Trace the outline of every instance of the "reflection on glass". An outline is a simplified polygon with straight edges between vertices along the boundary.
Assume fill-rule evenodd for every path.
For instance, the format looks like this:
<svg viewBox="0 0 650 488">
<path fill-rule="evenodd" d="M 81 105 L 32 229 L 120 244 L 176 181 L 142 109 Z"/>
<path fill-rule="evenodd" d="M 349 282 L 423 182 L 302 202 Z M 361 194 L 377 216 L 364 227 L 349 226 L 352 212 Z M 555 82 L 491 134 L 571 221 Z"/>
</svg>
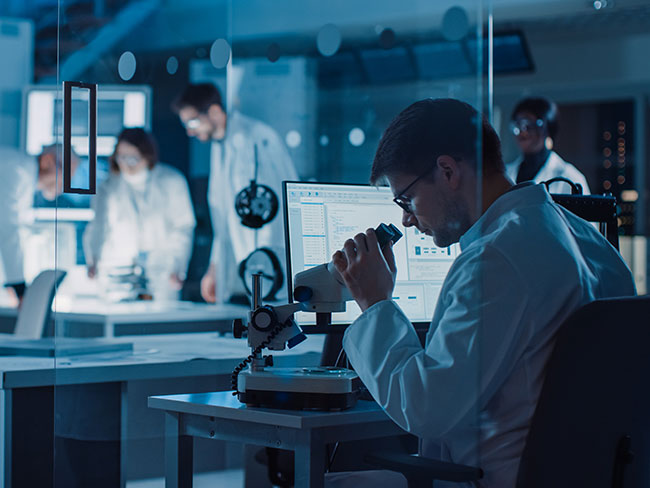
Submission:
<svg viewBox="0 0 650 488">
<path fill-rule="evenodd" d="M 285 140 L 287 144 L 290 148 L 295 148 L 299 146 L 301 142 L 301 136 L 299 132 L 295 130 L 292 130 L 287 133 Z"/>
<path fill-rule="evenodd" d="M 213 43 L 210 49 L 210 59 L 213 66 L 218 69 L 221 69 L 227 66 L 229 59 L 230 61 L 231 51 L 230 44 L 224 39 L 216 39 Z"/>
<path fill-rule="evenodd" d="M 469 21 L 467 13 L 462 7 L 454 6 L 447 10 L 443 18 L 441 31 L 446 40 L 457 41 L 463 39 L 467 34 L 469 30 Z"/>
<path fill-rule="evenodd" d="M 276 43 L 271 43 L 273 44 L 270 44 L 267 50 L 267 59 L 271 62 L 275 62 L 280 58 L 281 52 L 280 46 Z"/>
<path fill-rule="evenodd" d="M 177 72 L 179 65 L 178 59 L 174 56 L 170 56 L 167 61 L 166 66 L 167 71 L 170 75 L 174 75 Z"/>
<path fill-rule="evenodd" d="M 118 64 L 118 73 L 121 78 L 125 81 L 129 81 L 134 76 L 136 69 L 136 59 L 134 54 L 130 51 L 126 51 L 120 56 Z"/>
<path fill-rule="evenodd" d="M 348 136 L 350 144 L 356 147 L 360 146 L 364 143 L 365 139 L 365 134 L 363 130 L 357 127 L 355 127 L 350 131 Z"/>
<path fill-rule="evenodd" d="M 328 57 L 334 55 L 338 50 L 341 44 L 342 37 L 340 31 L 336 25 L 332 24 L 327 24 L 322 27 L 317 36 L 317 46 L 320 53 L 324 56 Z"/>
</svg>

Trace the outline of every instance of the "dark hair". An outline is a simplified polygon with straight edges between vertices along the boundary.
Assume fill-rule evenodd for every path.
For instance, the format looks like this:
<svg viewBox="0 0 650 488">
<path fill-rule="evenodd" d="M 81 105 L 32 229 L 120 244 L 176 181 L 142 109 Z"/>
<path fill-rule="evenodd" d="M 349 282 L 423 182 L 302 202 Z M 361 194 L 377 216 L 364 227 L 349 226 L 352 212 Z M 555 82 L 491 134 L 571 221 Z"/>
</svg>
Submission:
<svg viewBox="0 0 650 488">
<path fill-rule="evenodd" d="M 485 173 L 505 172 L 500 142 L 496 133 L 485 117 L 481 115 L 469 104 L 453 99 L 425 99 L 414 103 L 402 111 L 390 124 L 381 138 L 373 163 L 370 180 L 375 185 L 382 177 L 402 173 L 419 174 L 425 172 L 427 167 L 434 168 L 434 163 L 439 156 L 446 155 L 468 161 L 476 161 L 479 128 L 482 135 L 482 168 Z"/>
<path fill-rule="evenodd" d="M 547 98 L 541 97 L 528 97 L 519 101 L 512 112 L 511 120 L 515 120 L 518 114 L 525 112 L 529 112 L 539 119 L 543 119 L 546 124 L 548 135 L 554 140 L 559 130 L 559 112 L 556 104 Z"/>
<path fill-rule="evenodd" d="M 125 142 L 136 147 L 141 155 L 148 163 L 149 170 L 154 167 L 158 160 L 158 151 L 157 144 L 153 136 L 141 128 L 125 128 L 119 135 L 113 154 L 109 157 L 110 170 L 116 173 L 120 171 L 116 160 L 117 148 L 120 142 Z"/>
<path fill-rule="evenodd" d="M 211 105 L 217 105 L 223 110 L 225 110 L 222 103 L 222 97 L 217 87 L 211 83 L 201 83 L 199 84 L 190 84 L 176 97 L 171 106 L 173 111 L 178 114 L 183 108 L 190 107 L 195 109 L 201 113 L 206 113 Z"/>
</svg>

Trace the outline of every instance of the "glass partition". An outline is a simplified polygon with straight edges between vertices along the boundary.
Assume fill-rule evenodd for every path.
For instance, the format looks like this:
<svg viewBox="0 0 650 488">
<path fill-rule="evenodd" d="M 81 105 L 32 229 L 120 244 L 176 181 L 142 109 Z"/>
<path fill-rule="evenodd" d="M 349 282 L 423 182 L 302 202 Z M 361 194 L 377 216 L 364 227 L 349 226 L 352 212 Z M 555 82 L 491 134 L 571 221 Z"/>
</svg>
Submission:
<svg viewBox="0 0 650 488">
<path fill-rule="evenodd" d="M 486 135 L 474 121 L 463 155 L 450 158 L 467 170 L 462 203 L 433 191 L 447 173 L 433 153 L 432 174 L 421 175 L 414 160 L 370 185 L 377 150 L 391 123 L 405 107 L 425 99 L 455 98 L 485 115 L 501 140 L 507 176 L 515 183 L 543 178 L 521 162 L 542 163 L 522 146 L 522 133 L 545 132 L 535 153 L 538 158 L 555 154 L 575 167 L 569 178 L 593 194 L 611 193 L 616 199 L 621 254 L 633 272 L 638 293 L 647 292 L 647 160 L 648 74 L 640 62 L 648 46 L 646 6 L 617 6 L 604 1 L 578 7 L 535 2 L 460 0 L 453 2 L 295 2 L 175 0 L 11 1 L 0 7 L 0 40 L 6 68 L 0 76 L 0 150 L 7 188 L 13 188 L 17 227 L 2 242 L 18 241 L 24 264 L 3 251 L 4 281 L 17 287 L 2 290 L 2 332 L 14 332 L 13 317 L 27 316 L 14 295 L 47 269 L 38 310 L 52 310 L 49 319 L 30 307 L 30 339 L 49 339 L 25 345 L 18 358 L 0 357 L 6 369 L 2 392 L 5 420 L 3 474 L 7 486 L 161 486 L 174 449 L 194 445 L 191 473 L 212 486 L 266 486 L 305 482 L 305 454 L 277 424 L 259 429 L 269 436 L 257 445 L 238 421 L 220 428 L 212 414 L 185 420 L 177 444 L 168 440 L 173 419 L 183 417 L 157 396 L 185 394 L 173 401 L 199 409 L 219 401 L 232 410 L 265 411 L 263 407 L 244 407 L 228 393 L 252 360 L 249 340 L 232 336 L 233 319 L 248 320 L 253 291 L 252 274 L 262 272 L 260 298 L 277 308 L 299 299 L 286 282 L 299 283 L 295 275 L 328 261 L 357 232 L 391 222 L 404 235 L 395 245 L 397 290 L 389 297 L 399 308 L 382 309 L 381 326 L 364 316 L 343 332 L 362 312 L 356 308 L 332 325 L 308 309 L 295 316 L 309 337 L 294 348 L 272 352 L 277 367 L 350 367 L 367 386 L 357 406 L 385 416 L 365 426 L 363 417 L 339 437 L 334 428 L 313 457 L 331 485 L 346 472 L 370 468 L 363 459 L 369 451 L 414 452 L 481 467 L 494 479 L 494 447 L 521 424 L 501 424 L 526 384 L 534 392 L 521 402 L 534 406 L 544 363 L 551 349 L 555 328 L 536 335 L 494 329 L 525 310 L 493 307 L 520 293 L 541 268 L 529 269 L 521 287 L 494 278 L 508 277 L 508 262 L 481 255 L 467 272 L 472 242 L 489 238 L 491 226 L 481 219 L 495 200 L 485 163 Z M 404 210 L 424 188 L 440 212 L 429 225 L 450 228 L 451 241 L 433 241 L 426 220 L 415 224 Z M 556 103 L 540 117 L 533 108 L 515 108 L 523 98 L 540 96 Z M 524 379 L 519 361 L 542 357 L 536 380 Z M 415 311 L 422 293 L 428 296 L 425 321 Z M 307 194 L 285 195 L 282 181 L 294 181 L 293 190 Z M 503 358 L 513 361 L 515 373 L 505 377 Z M 294 234 L 285 233 L 284 218 L 298 223 Z M 449 376 L 428 376 L 427 371 L 449 368 Z M 507 258 L 522 248 L 502 245 Z M 362 202 L 370 191 L 378 209 Z M 394 344 L 410 351 L 398 359 Z M 603 26 L 611 26 L 612 37 L 602 38 Z M 512 473 L 519 457 L 507 455 Z M 507 439 L 521 448 L 522 435 Z M 377 333 L 364 336 L 360 324 Z M 67 98 L 63 86 L 75 81 Z M 554 128 L 553 109 L 562 116 Z"/>
<path fill-rule="evenodd" d="M 568 313 L 592 298 L 633 294 L 630 278 L 615 252 L 572 217 L 553 207 L 599 246 L 598 252 L 564 261 L 548 249 L 578 249 L 564 233 L 539 230 L 552 219 L 518 218 L 499 220 L 507 203 L 538 186 L 510 191 L 510 185 L 564 176 L 581 188 L 555 182 L 550 194 L 574 192 L 613 197 L 620 254 L 630 268 L 638 294 L 648 293 L 648 193 L 649 7 L 641 2 L 567 2 L 462 0 L 446 2 L 140 0 L 2 0 L 0 8 L 0 208 L 4 220 L 0 224 L 0 486 L 160 486 L 186 483 L 191 476 L 210 486 L 337 486 L 350 472 L 371 469 L 365 456 L 372 451 L 415 453 L 484 468 L 486 485 L 511 486 L 558 328 Z M 334 268 L 321 267 L 341 248 L 351 263 L 361 245 L 346 240 L 381 223 L 395 225 L 385 231 L 395 246 L 365 269 L 374 272 L 348 297 Z M 606 260 L 617 273 L 574 284 Z M 526 224 L 527 233 L 493 243 L 495 232 Z M 340 375 L 336 395 L 321 390 L 330 375 Z M 479 124 L 478 112 L 495 128 L 502 153 L 490 128 Z M 406 108 L 419 101 L 397 124 L 390 124 Z M 277 409 L 299 401 L 304 410 Z M 304 342 L 289 316 L 308 334 Z M 295 368 L 285 377 L 275 367 Z M 573 264 L 595 263 L 588 271 Z"/>
<path fill-rule="evenodd" d="M 249 340 L 232 336 L 233 319 L 247 319 L 252 300 L 251 274 L 262 272 L 260 298 L 276 307 L 289 303 L 282 180 L 367 186 L 375 151 L 390 121 L 409 104 L 427 98 L 455 98 L 491 116 L 492 42 L 490 5 L 484 1 L 381 3 L 228 2 L 159 0 L 10 0 L 0 5 L 0 47 L 5 68 L 0 75 L 0 165 L 6 190 L 0 195 L 11 226 L 2 224 L 2 283 L 15 286 L 0 288 L 1 331 L 16 336 L 2 341 L 8 356 L 0 356 L 4 371 L 2 395 L 3 441 L 0 447 L 3 486 L 164 486 L 166 429 L 170 419 L 161 408 L 149 408 L 149 396 L 191 394 L 189 401 L 201 402 L 203 392 L 228 392 L 251 351 Z M 271 486 L 268 474 L 277 468 L 280 479 L 296 476 L 284 439 L 268 450 L 234 435 L 222 437 L 209 431 L 193 438 L 193 474 L 212 486 Z M 416 436 L 394 436 L 386 419 L 376 432 L 344 442 L 336 439 L 324 446 L 328 472 L 358 470 L 369 447 L 416 450 Z M 341 366 L 341 327 L 313 335 L 295 348 L 273 352 L 275 367 Z M 391 222 L 403 232 L 402 251 L 417 262 L 421 253 L 456 255 L 460 248 L 432 246 L 419 231 L 402 226 L 399 207 L 391 205 L 392 192 L 378 189 L 389 213 L 368 216 L 367 227 Z M 469 359 L 463 390 L 474 401 L 479 394 L 479 354 Z M 324 263 L 357 227 L 344 225 L 316 257 Z M 471 155 L 482 154 L 481 132 L 471 136 Z M 462 460 L 480 466 L 478 449 L 469 448 Z M 478 412 L 469 407 L 463 421 L 478 426 Z M 436 268 L 437 291 L 447 271 Z M 476 184 L 473 201 L 481 202 L 481 184 Z M 422 341 L 429 324 L 417 323 Z M 426 257 L 422 266 L 437 267 L 437 262 Z"/>
</svg>

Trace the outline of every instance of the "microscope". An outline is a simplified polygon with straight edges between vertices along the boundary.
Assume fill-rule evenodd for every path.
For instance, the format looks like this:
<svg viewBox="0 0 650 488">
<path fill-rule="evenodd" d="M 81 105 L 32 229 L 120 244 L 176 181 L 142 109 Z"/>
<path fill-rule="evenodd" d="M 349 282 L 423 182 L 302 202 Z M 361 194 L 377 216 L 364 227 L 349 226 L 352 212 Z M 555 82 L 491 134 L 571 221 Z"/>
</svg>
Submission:
<svg viewBox="0 0 650 488">
<path fill-rule="evenodd" d="M 293 318 L 293 314 L 298 311 L 316 312 L 317 325 L 330 325 L 332 312 L 345 312 L 345 302 L 353 299 L 339 274 L 331 261 L 295 275 L 293 295 L 295 302 L 277 306 L 262 305 L 262 274 L 255 274 L 252 278 L 252 308 L 248 315 L 246 325 L 240 318 L 233 322 L 233 336 L 240 339 L 246 332 L 251 354 L 234 369 L 232 376 L 232 387 L 240 402 L 253 406 L 289 409 L 316 410 L 342 410 L 355 406 L 361 383 L 355 372 L 346 368 L 330 367 L 274 368 L 272 355 L 262 356 L 263 349 L 277 351 L 292 348 L 307 338 Z M 382 224 L 375 229 L 380 247 L 397 242 L 403 235 L 393 224 Z"/>
</svg>

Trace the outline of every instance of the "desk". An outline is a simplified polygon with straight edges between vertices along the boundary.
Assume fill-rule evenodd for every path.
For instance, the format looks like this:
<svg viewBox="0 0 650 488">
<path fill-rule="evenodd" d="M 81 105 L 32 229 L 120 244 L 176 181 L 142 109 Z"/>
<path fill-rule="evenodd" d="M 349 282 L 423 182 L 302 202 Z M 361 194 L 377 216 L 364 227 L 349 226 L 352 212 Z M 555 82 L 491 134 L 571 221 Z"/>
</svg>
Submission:
<svg viewBox="0 0 650 488">
<path fill-rule="evenodd" d="M 99 336 L 112 337 L 135 335 L 188 332 L 204 332 L 208 331 L 225 332 L 230 331 L 233 319 L 246 317 L 250 307 L 226 304 L 216 305 L 183 301 L 171 302 L 142 301 L 138 302 L 109 303 L 96 299 L 85 298 L 72 301 L 66 300 L 54 301 L 52 318 L 56 321 L 56 336 L 95 337 Z M 17 312 L 14 308 L 0 307 L 0 318 L 15 319 Z"/>
<path fill-rule="evenodd" d="M 323 488 L 327 444 L 342 441 L 369 439 L 404 434 L 403 430 L 390 420 L 375 402 L 360 401 L 353 409 L 337 412 L 323 412 L 278 410 L 259 408 L 249 408 L 242 404 L 229 392 L 158 396 L 149 397 L 148 407 L 165 411 L 165 466 L 166 488 L 190 488 L 192 484 L 192 437 L 210 438 L 291 450 L 295 451 L 295 488 Z"/>
<path fill-rule="evenodd" d="M 52 446 L 54 415 L 52 401 L 56 388 L 68 385 L 106 385 L 116 390 L 119 421 L 119 438 L 123 440 L 132 438 L 130 430 L 149 423 L 150 430 L 163 431 L 163 418 L 155 419 L 150 409 L 146 417 L 129 420 L 129 414 L 133 413 L 133 398 L 128 402 L 130 385 L 142 385 L 141 381 L 147 380 L 155 386 L 153 394 L 175 393 L 179 391 L 168 387 L 167 382 L 174 379 L 189 379 L 202 378 L 201 388 L 228 388 L 230 372 L 250 351 L 245 340 L 218 336 L 214 333 L 148 336 L 117 340 L 134 343 L 134 353 L 117 352 L 59 358 L 0 357 L 0 486 L 12 487 L 12 469 L 18 461 L 13 448 L 16 443 Z M 324 338 L 313 336 L 294 350 L 274 354 L 276 361 L 287 366 L 302 366 L 318 364 Z M 121 487 L 126 483 L 126 442 L 121 442 Z M 47 459 L 31 459 L 33 471 L 48 469 Z M 20 409 L 28 393 L 33 411 L 26 412 Z M 146 415 L 146 396 L 139 401 Z M 31 439 L 25 429 L 34 431 Z M 39 423 L 46 426 L 39 429 L 35 427 Z"/>
</svg>

